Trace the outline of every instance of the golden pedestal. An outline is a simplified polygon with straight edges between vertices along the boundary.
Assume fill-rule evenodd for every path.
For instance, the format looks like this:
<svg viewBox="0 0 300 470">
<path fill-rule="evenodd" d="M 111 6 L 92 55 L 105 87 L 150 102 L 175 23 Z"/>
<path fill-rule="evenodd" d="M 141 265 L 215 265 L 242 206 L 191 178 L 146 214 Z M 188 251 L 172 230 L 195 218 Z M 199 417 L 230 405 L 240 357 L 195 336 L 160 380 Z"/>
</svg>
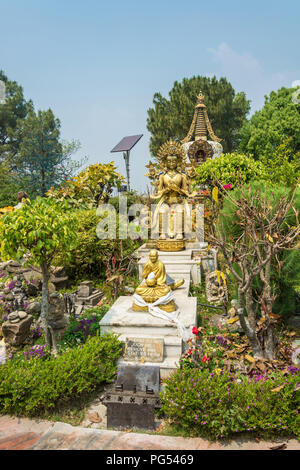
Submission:
<svg viewBox="0 0 300 470">
<path fill-rule="evenodd" d="M 185 240 L 181 240 L 163 239 L 159 239 L 161 240 L 157 240 L 157 242 L 156 246 L 159 251 L 173 252 L 185 250 Z"/>
</svg>

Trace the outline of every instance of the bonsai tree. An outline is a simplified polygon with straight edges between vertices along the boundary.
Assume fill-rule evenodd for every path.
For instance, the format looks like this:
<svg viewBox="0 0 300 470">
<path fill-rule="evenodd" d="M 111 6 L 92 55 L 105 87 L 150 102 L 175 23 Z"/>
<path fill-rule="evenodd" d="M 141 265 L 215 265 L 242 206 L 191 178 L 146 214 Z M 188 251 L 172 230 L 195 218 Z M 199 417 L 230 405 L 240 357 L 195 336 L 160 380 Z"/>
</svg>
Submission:
<svg viewBox="0 0 300 470">
<path fill-rule="evenodd" d="M 223 209 L 221 209 L 217 222 L 216 233 L 212 228 L 209 237 L 214 246 L 220 249 L 224 256 L 228 267 L 238 285 L 238 312 L 240 323 L 251 344 L 254 356 L 261 358 L 274 359 L 275 349 L 275 339 L 272 324 L 272 308 L 276 295 L 276 290 L 271 285 L 271 263 L 278 260 L 278 255 L 284 250 L 294 248 L 299 238 L 300 230 L 297 210 L 294 206 L 296 189 L 280 197 L 261 184 L 255 183 L 246 188 L 240 188 L 231 193 L 227 192 L 225 196 Z M 261 279 L 262 287 L 259 302 L 260 312 L 255 309 L 253 293 L 254 282 L 257 276 Z"/>
<path fill-rule="evenodd" d="M 64 201 L 58 201 L 53 198 L 47 198 L 37 197 L 33 202 L 29 201 L 22 208 L 9 213 L 2 216 L 0 220 L 0 253 L 2 259 L 21 259 L 25 254 L 27 258 L 26 264 L 34 265 L 40 267 L 42 274 L 42 292 L 41 319 L 41 325 L 44 331 L 46 344 L 56 354 L 56 340 L 53 330 L 48 322 L 49 298 L 49 289 L 48 285 L 50 277 L 50 267 L 56 251 L 59 249 L 64 250 L 67 255 L 75 243 L 76 237 L 76 223 L 70 215 L 68 204 Z"/>
</svg>

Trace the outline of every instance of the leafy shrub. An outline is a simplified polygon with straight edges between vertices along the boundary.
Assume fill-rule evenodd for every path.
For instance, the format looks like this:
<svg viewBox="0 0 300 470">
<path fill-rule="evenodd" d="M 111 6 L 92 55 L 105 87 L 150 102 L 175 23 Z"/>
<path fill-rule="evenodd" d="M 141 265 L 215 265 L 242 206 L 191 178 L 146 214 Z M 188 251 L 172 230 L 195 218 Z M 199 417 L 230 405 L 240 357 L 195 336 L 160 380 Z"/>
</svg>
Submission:
<svg viewBox="0 0 300 470">
<path fill-rule="evenodd" d="M 268 435 L 282 435 L 293 434 L 300 437 L 300 426 L 298 410 L 299 406 L 299 392 L 296 391 L 299 386 L 299 374 L 286 377 L 278 376 L 271 379 L 257 380 L 247 377 L 241 377 L 238 384 L 230 372 L 224 371 L 219 373 L 211 372 L 207 369 L 178 369 L 165 380 L 165 389 L 161 396 L 162 406 L 161 410 L 171 422 L 189 431 L 189 434 L 206 436 L 212 438 L 225 438 L 235 433 L 246 432 L 259 432 Z"/>
<path fill-rule="evenodd" d="M 52 356 L 48 359 L 44 360 L 37 357 L 29 361 L 25 360 L 10 360 L 0 367 L 0 413 L 6 413 L 33 416 L 54 408 L 59 404 L 70 401 L 84 393 L 92 392 L 104 381 L 110 382 L 114 379 L 117 368 L 117 363 L 121 350 L 121 344 L 116 335 L 104 334 L 102 337 L 89 337 L 86 343 L 64 353 L 56 358 Z"/>
<path fill-rule="evenodd" d="M 96 214 L 96 209 L 91 209 L 87 210 L 74 210 L 73 217 L 77 220 L 78 226 L 77 238 L 78 242 L 76 248 L 70 250 L 70 255 L 67 259 L 66 254 L 63 250 L 58 250 L 54 264 L 65 266 L 68 275 L 73 279 L 81 279 L 85 277 L 95 278 L 99 279 L 99 275 L 105 277 L 106 264 L 112 257 L 115 253 L 120 251 L 121 247 L 120 240 L 108 239 L 102 240 L 97 237 L 96 230 L 97 225 L 100 219 Z M 140 245 L 130 239 L 122 240 L 122 249 L 124 253 L 131 253 Z"/>
<path fill-rule="evenodd" d="M 230 154 L 224 154 L 215 159 L 209 159 L 197 168 L 197 174 L 196 181 L 200 184 L 215 184 L 216 180 L 220 181 L 223 185 L 230 184 L 235 187 L 239 184 L 247 183 L 251 180 L 267 180 L 267 170 L 261 161 L 255 161 L 251 156 L 235 153 Z"/>
</svg>

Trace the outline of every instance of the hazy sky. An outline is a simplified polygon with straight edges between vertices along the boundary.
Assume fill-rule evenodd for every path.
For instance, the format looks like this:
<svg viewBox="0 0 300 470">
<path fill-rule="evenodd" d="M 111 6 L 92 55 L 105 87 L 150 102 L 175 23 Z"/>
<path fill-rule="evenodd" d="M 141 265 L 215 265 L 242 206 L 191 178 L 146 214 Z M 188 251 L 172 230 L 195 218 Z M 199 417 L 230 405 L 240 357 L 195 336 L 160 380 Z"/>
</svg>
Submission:
<svg viewBox="0 0 300 470">
<path fill-rule="evenodd" d="M 114 0 L 0 0 L 1 35 L 0 50 L 0 66 L 9 78 L 23 86 L 25 96 L 32 99 L 37 110 L 51 108 L 61 121 L 62 137 L 67 140 L 78 139 L 82 146 L 76 157 L 88 155 L 88 163 L 116 161 L 122 174 L 126 174 L 122 154 L 111 154 L 110 150 L 126 135 L 145 134 L 131 153 L 131 180 L 133 188 L 143 192 L 147 183 L 145 165 L 150 157 L 148 148 L 150 136 L 146 128 L 147 110 L 151 106 L 154 93 L 160 91 L 165 97 L 176 81 L 195 75 L 224 76 L 231 82 L 236 91 L 245 91 L 252 104 L 251 112 L 262 107 L 265 94 L 284 86 L 290 87 L 294 81 L 300 80 L 299 40 L 300 0 L 254 0 L 250 2 L 217 0 Z"/>
</svg>

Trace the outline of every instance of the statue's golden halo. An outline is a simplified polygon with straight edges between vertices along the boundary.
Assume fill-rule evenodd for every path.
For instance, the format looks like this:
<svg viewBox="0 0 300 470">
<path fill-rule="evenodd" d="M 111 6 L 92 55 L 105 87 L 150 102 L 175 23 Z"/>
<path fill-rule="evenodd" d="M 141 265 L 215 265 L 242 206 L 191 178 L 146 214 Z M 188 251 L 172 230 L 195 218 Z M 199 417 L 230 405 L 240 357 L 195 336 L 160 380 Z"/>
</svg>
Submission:
<svg viewBox="0 0 300 470">
<path fill-rule="evenodd" d="M 157 154 L 157 159 L 159 163 L 161 169 L 164 170 L 167 168 L 166 163 L 166 158 L 169 156 L 176 156 L 178 160 L 178 164 L 177 169 L 182 171 L 186 165 L 186 155 L 185 151 L 180 142 L 174 141 L 170 139 L 160 147 Z"/>
</svg>

